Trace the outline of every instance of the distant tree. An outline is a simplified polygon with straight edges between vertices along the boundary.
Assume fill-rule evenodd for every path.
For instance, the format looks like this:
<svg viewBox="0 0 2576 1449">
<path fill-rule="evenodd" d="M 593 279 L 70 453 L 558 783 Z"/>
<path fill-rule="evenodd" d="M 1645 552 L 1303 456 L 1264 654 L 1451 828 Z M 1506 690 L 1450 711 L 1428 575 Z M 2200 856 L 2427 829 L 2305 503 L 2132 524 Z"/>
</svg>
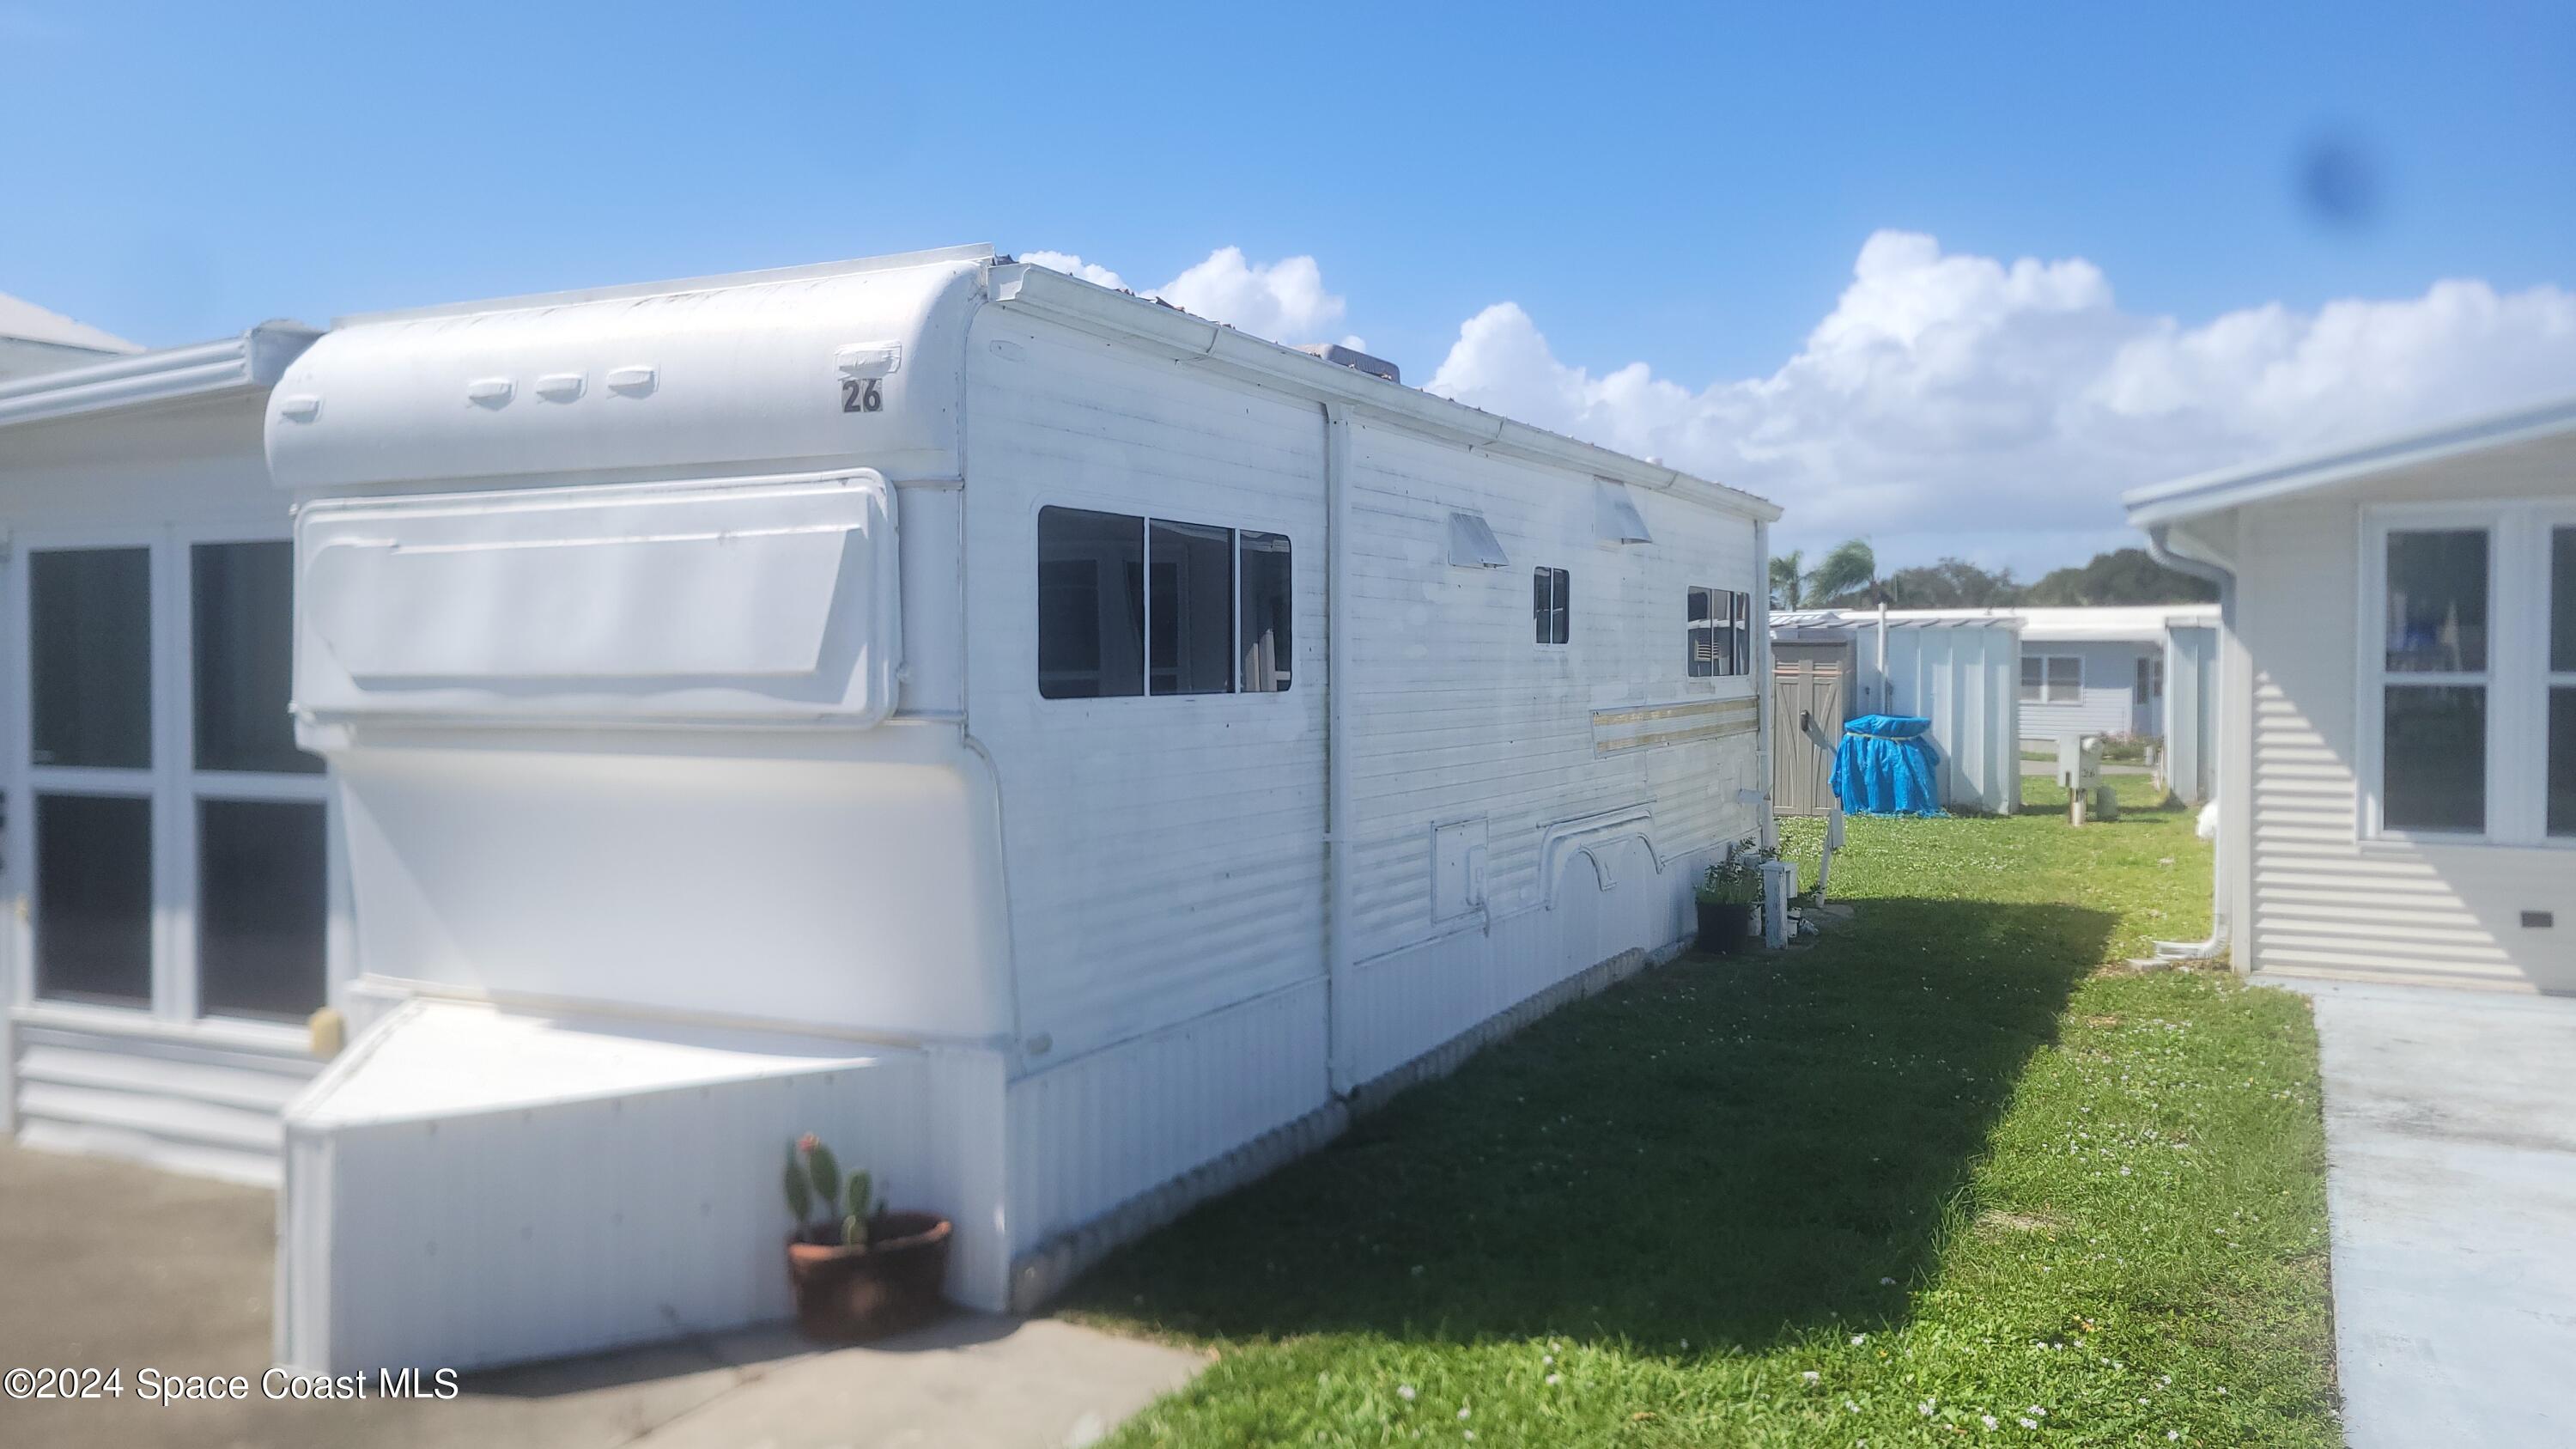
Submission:
<svg viewBox="0 0 2576 1449">
<path fill-rule="evenodd" d="M 1810 607 L 1848 607 L 1874 603 L 1881 582 L 1874 551 L 1865 540 L 1855 538 L 1834 546 L 1804 579 L 1806 601 Z"/>
<path fill-rule="evenodd" d="M 1896 570 L 1886 580 L 1891 597 L 1907 608 L 1979 608 L 2008 607 L 2020 602 L 2024 591 L 2009 568 L 1994 573 L 1955 557 L 1944 557 L 1937 564 Z"/>
<path fill-rule="evenodd" d="M 2141 548 L 2129 547 L 2098 554 L 2086 564 L 2051 571 L 2029 587 L 2020 602 L 2027 605 L 2066 606 L 2152 605 L 2214 602 L 2218 595 L 2213 583 L 2162 566 Z"/>
<path fill-rule="evenodd" d="M 1768 563 L 1770 599 L 1772 609 L 1793 611 L 1802 608 L 1803 590 L 1803 550 L 1793 550 L 1786 554 L 1772 557 Z"/>
</svg>

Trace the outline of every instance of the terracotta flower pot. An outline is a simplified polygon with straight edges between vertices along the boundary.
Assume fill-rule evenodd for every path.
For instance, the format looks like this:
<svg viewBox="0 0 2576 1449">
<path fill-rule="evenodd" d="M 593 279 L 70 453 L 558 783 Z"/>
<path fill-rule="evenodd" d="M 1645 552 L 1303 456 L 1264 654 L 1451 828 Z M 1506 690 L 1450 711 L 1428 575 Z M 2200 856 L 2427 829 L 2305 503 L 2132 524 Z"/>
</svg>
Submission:
<svg viewBox="0 0 2576 1449">
<path fill-rule="evenodd" d="M 810 1337 L 842 1343 L 873 1339 L 927 1323 L 939 1314 L 953 1228 L 949 1221 L 928 1213 L 880 1212 L 871 1221 L 871 1243 L 864 1248 L 810 1241 L 803 1232 L 788 1242 L 788 1267 L 800 1326 Z M 811 1231 L 840 1235 L 837 1227 Z"/>
</svg>

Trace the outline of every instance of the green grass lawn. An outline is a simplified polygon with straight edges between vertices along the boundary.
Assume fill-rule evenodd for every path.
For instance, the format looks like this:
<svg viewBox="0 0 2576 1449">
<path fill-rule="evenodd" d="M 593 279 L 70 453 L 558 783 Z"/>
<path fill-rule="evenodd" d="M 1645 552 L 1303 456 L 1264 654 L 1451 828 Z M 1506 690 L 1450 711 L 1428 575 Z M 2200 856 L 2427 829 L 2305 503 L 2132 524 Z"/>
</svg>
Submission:
<svg viewBox="0 0 2576 1449">
<path fill-rule="evenodd" d="M 1134 1245 L 1078 1285 L 1067 1310 L 1097 1324 L 1211 1347 L 1216 1363 L 1123 1428 L 1116 1444 L 1903 1445 L 2012 1442 L 2336 1445 L 2315 1045 L 2304 1001 L 2207 972 L 2134 973 L 2116 965 L 2155 939 L 2206 933 L 2209 859 L 2181 812 L 2143 811 L 2070 831 L 2040 783 L 2017 818 L 1853 821 L 1833 885 L 1861 914 L 1809 947 L 1723 959 L 1690 957 L 1552 1016 L 1443 1081 L 1403 1094 L 1327 1149 Z"/>
</svg>

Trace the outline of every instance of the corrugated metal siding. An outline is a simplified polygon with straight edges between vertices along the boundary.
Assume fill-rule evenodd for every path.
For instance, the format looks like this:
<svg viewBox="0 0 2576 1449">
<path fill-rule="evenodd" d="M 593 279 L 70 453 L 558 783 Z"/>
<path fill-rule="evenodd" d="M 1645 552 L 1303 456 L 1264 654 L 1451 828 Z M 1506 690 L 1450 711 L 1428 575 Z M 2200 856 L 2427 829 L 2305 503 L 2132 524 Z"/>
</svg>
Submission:
<svg viewBox="0 0 2576 1449">
<path fill-rule="evenodd" d="M 1011 1241 L 1022 1252 L 1102 1215 L 1138 1194 L 1311 1111 L 1326 1099 L 1326 992 L 1320 978 L 1019 1079 L 1008 1088 L 1008 1200 Z"/>
<path fill-rule="evenodd" d="M 280 1112 L 322 1065 L 303 1053 L 266 1053 L 145 1035 L 21 1021 L 14 1030 L 15 1109 L 19 1139 L 32 1146 L 132 1158 L 163 1168 L 273 1187 L 279 1179 Z"/>
<path fill-rule="evenodd" d="M 2243 557 L 2260 562 L 2240 571 L 2238 627 L 2253 661 L 2250 900 L 2252 965 L 2262 971 L 2576 991 L 2576 937 L 2521 928 L 2519 912 L 2541 908 L 2576 926 L 2576 858 L 2563 851 L 2476 846 L 2429 846 L 2358 840 L 2356 651 L 2358 512 L 2353 502 L 2275 504 L 2245 513 Z"/>
<path fill-rule="evenodd" d="M 1940 756 L 1938 785 L 1943 805 L 2008 814 L 2020 804 L 2019 640 L 2007 627 L 1891 627 L 1888 641 L 1889 711 L 1931 719 L 1930 739 Z M 1875 672 L 1875 632 L 1864 626 L 1856 636 L 1855 651 L 1867 669 Z"/>
</svg>

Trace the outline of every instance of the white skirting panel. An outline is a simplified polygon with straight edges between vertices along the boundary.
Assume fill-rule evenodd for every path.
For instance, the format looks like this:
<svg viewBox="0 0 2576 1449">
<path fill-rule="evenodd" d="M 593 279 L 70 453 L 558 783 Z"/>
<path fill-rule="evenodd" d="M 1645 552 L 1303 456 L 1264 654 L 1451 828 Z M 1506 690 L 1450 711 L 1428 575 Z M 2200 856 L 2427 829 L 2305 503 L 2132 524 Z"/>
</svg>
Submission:
<svg viewBox="0 0 2576 1449">
<path fill-rule="evenodd" d="M 14 1114 L 18 1140 L 31 1147 L 131 1159 L 162 1169 L 270 1187 L 279 1181 L 280 1112 L 323 1066 L 303 1051 L 264 1052 L 230 1044 L 189 1040 L 178 1030 L 131 1031 L 21 1020 L 14 1030 Z"/>
<path fill-rule="evenodd" d="M 1056 1235 L 1099 1218 L 1123 1203 L 1315 1110 L 1326 1102 L 1326 984 L 1318 978 L 1013 1081 L 1008 1093 L 1010 1239 L 1023 1255 Z"/>
<path fill-rule="evenodd" d="M 1353 971 L 1344 1026 L 1353 1077 L 1362 1083 L 1383 1076 L 1562 981 L 1631 950 L 1654 951 L 1689 935 L 1693 927 L 1691 887 L 1708 856 L 1702 851 L 1667 861 L 1659 873 L 1652 852 L 1639 840 L 1624 839 L 1572 858 L 1555 886 L 1553 903 L 1498 916 L 1488 927 L 1459 931 L 1361 963 Z"/>
<path fill-rule="evenodd" d="M 370 1065 L 363 1041 L 287 1113 L 276 1356 L 298 1370 L 339 1373 L 386 1367 L 475 1367 L 583 1353 L 779 1318 L 791 1312 L 783 1248 L 791 1226 L 778 1181 L 789 1144 L 802 1132 L 819 1133 L 848 1167 L 868 1167 L 894 1205 L 938 1211 L 957 1220 L 950 1293 L 975 1307 L 999 1307 L 1004 1274 L 999 1193 L 1000 1058 L 987 1052 L 835 1051 L 833 1045 L 639 1027 L 632 1035 L 588 1031 L 581 1055 L 562 1054 L 555 1074 L 599 1078 L 596 1088 L 460 1094 L 444 1065 L 492 1071 L 468 1034 L 412 1052 L 404 1072 Z M 425 1029 L 418 1014 L 397 1013 L 374 1039 Z"/>
</svg>

